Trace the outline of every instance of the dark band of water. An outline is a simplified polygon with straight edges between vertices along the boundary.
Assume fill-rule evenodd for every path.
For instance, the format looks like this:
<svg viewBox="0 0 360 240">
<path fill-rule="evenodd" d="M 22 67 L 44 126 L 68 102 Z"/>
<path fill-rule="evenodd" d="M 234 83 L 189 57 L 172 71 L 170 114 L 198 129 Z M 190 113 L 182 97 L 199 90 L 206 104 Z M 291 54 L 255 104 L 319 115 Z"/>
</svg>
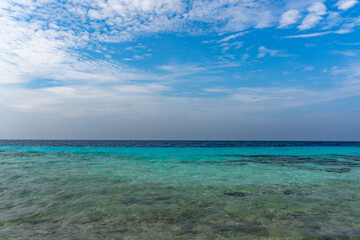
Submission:
<svg viewBox="0 0 360 240">
<path fill-rule="evenodd" d="M 46 146 L 79 147 L 296 147 L 319 146 L 341 146 L 360 147 L 360 141 L 208 141 L 200 140 L 202 141 L 190 140 L 0 140 L 0 145 L 21 146 Z"/>
</svg>

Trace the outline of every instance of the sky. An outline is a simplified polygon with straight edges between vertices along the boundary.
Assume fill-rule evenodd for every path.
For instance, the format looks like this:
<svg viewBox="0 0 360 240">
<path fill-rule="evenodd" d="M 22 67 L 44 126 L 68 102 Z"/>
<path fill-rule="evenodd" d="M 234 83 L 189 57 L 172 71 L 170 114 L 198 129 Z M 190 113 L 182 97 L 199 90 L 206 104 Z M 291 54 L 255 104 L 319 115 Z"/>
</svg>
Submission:
<svg viewBox="0 0 360 240">
<path fill-rule="evenodd" d="M 175 139 L 228 140 L 360 140 L 360 5 L 358 0 L 277 0 L 61 0 L 0 0 L 0 139 Z"/>
</svg>

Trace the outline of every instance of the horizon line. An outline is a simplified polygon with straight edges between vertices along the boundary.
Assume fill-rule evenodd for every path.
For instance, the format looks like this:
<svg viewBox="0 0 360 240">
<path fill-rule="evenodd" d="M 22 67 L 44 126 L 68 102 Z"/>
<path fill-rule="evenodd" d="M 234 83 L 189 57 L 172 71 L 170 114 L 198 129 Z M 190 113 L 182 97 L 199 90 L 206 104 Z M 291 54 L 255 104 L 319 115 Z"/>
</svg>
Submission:
<svg viewBox="0 0 360 240">
<path fill-rule="evenodd" d="M 10 138 L 8 139 L 0 139 L 0 141 L 216 141 L 231 142 L 229 141 L 238 142 L 360 142 L 360 140 L 234 140 L 228 139 L 230 140 L 222 139 L 46 139 L 36 139 L 32 138 L 26 139 Z"/>
</svg>

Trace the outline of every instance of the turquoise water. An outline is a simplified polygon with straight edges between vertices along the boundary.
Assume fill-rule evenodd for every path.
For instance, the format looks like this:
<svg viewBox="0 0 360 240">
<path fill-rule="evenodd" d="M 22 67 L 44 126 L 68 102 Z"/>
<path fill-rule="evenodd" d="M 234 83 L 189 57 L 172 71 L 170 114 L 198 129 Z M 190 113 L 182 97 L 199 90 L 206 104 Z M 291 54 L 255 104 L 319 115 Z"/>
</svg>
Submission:
<svg viewBox="0 0 360 240">
<path fill-rule="evenodd" d="M 0 239 L 360 239 L 360 146 L 294 146 L 278 147 L 274 146 L 240 147 L 104 147 L 84 146 L 80 147 L 0 145 Z"/>
</svg>

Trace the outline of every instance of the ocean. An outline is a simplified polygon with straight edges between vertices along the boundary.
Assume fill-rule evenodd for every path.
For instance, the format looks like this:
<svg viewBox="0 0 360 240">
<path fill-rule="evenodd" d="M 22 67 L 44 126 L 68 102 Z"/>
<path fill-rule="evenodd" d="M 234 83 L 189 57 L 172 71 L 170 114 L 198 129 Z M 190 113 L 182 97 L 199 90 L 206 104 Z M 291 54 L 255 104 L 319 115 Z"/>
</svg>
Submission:
<svg viewBox="0 0 360 240">
<path fill-rule="evenodd" d="M 22 140 L 0 140 L 0 239 L 230 239 L 360 239 L 360 142 L 310 142 L 224 141 L 132 141 Z"/>
</svg>

